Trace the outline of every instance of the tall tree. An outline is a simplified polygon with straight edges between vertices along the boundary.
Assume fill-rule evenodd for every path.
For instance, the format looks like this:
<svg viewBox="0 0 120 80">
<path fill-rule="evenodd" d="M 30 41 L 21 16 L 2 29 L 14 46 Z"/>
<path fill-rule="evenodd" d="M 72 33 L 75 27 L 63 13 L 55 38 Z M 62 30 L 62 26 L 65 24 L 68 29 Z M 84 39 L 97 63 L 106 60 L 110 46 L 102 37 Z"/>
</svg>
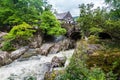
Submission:
<svg viewBox="0 0 120 80">
<path fill-rule="evenodd" d="M 49 35 L 53 35 L 57 36 L 58 35 L 65 34 L 66 32 L 66 30 L 62 28 L 61 29 L 60 23 L 52 13 L 51 11 L 44 11 L 41 16 L 41 23 L 40 27 L 45 34 Z"/>
<path fill-rule="evenodd" d="M 110 7 L 119 8 L 120 8 L 120 0 L 105 0 L 106 3 L 110 5 Z"/>
<path fill-rule="evenodd" d="M 26 22 L 30 24 L 34 24 L 36 22 L 40 19 L 40 16 L 43 11 L 43 7 L 44 1 L 42 0 L 0 0 L 0 24 L 1 22 L 0 26 L 9 25 L 14 25 L 19 24 L 23 22 Z"/>
<path fill-rule="evenodd" d="M 78 21 L 80 27 L 82 32 L 83 38 L 85 36 L 89 37 L 92 33 L 93 35 L 97 34 L 97 33 L 102 31 L 103 30 L 102 27 L 104 26 L 105 20 L 105 15 L 104 17 L 105 13 L 104 9 L 102 10 L 98 7 L 97 9 L 93 9 L 94 6 L 91 2 L 91 4 L 86 4 L 88 5 L 83 4 L 79 5 L 80 11 L 80 15 Z"/>
<path fill-rule="evenodd" d="M 110 13 L 111 19 L 116 20 L 120 19 L 120 0 L 105 0 L 105 1 L 109 6 L 111 9 Z"/>
</svg>

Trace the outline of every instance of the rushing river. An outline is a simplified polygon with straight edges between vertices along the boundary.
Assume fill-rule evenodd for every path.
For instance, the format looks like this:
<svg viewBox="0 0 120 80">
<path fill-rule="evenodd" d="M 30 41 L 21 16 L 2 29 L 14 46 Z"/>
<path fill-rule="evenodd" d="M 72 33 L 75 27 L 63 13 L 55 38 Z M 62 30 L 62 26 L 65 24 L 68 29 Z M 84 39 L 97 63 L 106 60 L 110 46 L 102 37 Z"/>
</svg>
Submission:
<svg viewBox="0 0 120 80">
<path fill-rule="evenodd" d="M 50 64 L 52 63 L 50 63 L 52 59 L 54 56 L 61 57 L 67 57 L 67 61 L 66 61 L 64 69 L 69 63 L 69 61 L 71 57 L 73 54 L 74 50 L 69 50 L 67 51 L 62 51 L 56 54 L 50 54 L 47 56 L 43 56 L 39 55 L 37 56 L 33 56 L 28 59 L 20 59 L 16 60 L 12 63 L 8 65 L 4 66 L 0 68 L 0 80 L 33 80 L 29 78 L 32 78 L 36 80 L 44 80 L 44 74 L 48 71 L 50 70 Z"/>
</svg>

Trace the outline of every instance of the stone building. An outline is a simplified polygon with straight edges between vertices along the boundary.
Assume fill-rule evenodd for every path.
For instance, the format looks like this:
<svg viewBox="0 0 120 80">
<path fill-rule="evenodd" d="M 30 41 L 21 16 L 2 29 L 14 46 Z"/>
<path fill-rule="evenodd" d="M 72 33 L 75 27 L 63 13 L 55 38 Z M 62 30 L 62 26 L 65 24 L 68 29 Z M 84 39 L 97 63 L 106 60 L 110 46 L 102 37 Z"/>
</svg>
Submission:
<svg viewBox="0 0 120 80">
<path fill-rule="evenodd" d="M 74 22 L 74 20 L 70 12 L 68 11 L 69 12 L 61 13 L 56 13 L 55 15 L 57 19 L 61 22 L 68 23 L 70 24 Z"/>
</svg>

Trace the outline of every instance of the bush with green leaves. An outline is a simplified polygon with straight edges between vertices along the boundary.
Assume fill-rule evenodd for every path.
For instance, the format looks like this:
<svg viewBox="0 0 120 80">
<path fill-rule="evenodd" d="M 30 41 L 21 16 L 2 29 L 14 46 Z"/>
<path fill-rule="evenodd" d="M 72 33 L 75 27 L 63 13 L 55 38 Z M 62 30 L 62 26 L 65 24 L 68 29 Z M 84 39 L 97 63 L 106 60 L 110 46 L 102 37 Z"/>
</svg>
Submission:
<svg viewBox="0 0 120 80">
<path fill-rule="evenodd" d="M 24 22 L 24 23 L 21 24 L 13 27 L 9 33 L 4 37 L 6 40 L 12 40 L 16 39 L 14 40 L 18 39 L 22 39 L 27 40 L 31 37 L 32 37 L 34 32 L 36 31 L 34 30 L 32 30 L 32 26 L 31 26 L 28 24 Z"/>
<path fill-rule="evenodd" d="M 113 38 L 117 40 L 118 39 L 119 41 L 120 37 L 120 20 L 114 21 L 116 20 L 106 20 L 106 26 L 104 27 L 105 31 L 109 33 Z"/>
<path fill-rule="evenodd" d="M 52 13 L 51 11 L 44 11 L 41 16 L 41 22 L 40 29 L 42 29 L 43 33 L 47 34 L 48 35 L 59 35 L 67 33 L 65 32 L 67 31 L 63 28 L 61 28 L 60 23 Z"/>
<path fill-rule="evenodd" d="M 71 61 L 69 65 L 66 69 L 66 70 L 65 74 L 59 75 L 61 76 L 56 77 L 56 80 L 107 80 L 105 78 L 105 74 L 104 73 L 101 69 L 96 67 L 97 68 L 90 69 L 86 67 L 86 62 L 87 58 L 88 58 L 86 53 L 84 52 L 85 48 L 84 50 L 85 45 L 83 44 L 79 44 L 81 45 L 83 45 L 78 47 L 78 48 L 75 52 L 72 58 L 71 57 Z"/>
<path fill-rule="evenodd" d="M 10 51 L 15 49 L 12 45 L 10 41 L 5 41 L 3 44 L 2 50 L 5 51 Z"/>
<path fill-rule="evenodd" d="M 29 42 L 29 38 L 31 38 L 32 37 L 34 32 L 36 31 L 32 29 L 32 25 L 31 27 L 30 25 L 26 23 L 23 23 L 19 25 L 13 27 L 9 33 L 5 36 L 4 35 L 5 40 L 3 45 L 2 50 L 7 50 L 5 51 L 13 50 L 15 46 L 12 46 L 17 44 L 20 45 L 24 45 L 28 43 Z"/>
<path fill-rule="evenodd" d="M 78 44 L 78 46 L 76 50 L 75 51 L 75 52 L 72 57 L 69 65 L 66 69 L 65 73 L 58 76 L 57 76 L 55 80 L 116 80 L 118 76 L 117 73 L 119 73 L 119 63 L 117 62 L 113 62 L 115 61 L 119 61 L 119 60 L 118 56 L 119 58 L 118 53 L 117 55 L 118 57 L 116 59 L 115 56 L 116 58 L 115 54 L 114 57 L 113 55 L 109 57 L 106 56 L 107 59 L 106 60 L 104 56 L 102 59 L 101 55 L 97 55 L 100 57 L 93 58 L 96 56 L 94 54 L 92 59 L 92 57 L 91 56 L 93 55 L 91 55 L 86 54 L 86 47 L 87 49 L 86 44 L 88 42 L 82 41 L 81 40 Z M 88 63 L 91 62 L 91 65 L 93 65 L 92 67 L 88 67 Z M 107 72 L 104 72 L 106 71 L 102 68 L 105 68 L 106 66 Z M 108 56 L 110 54 L 109 52 Z M 109 60 L 110 63 L 108 63 Z M 112 63 L 113 65 L 110 64 Z M 113 56 L 114 58 L 112 58 Z M 107 60 L 108 58 L 108 61 Z"/>
<path fill-rule="evenodd" d="M 98 36 L 90 35 L 90 37 L 88 37 L 88 43 L 91 44 L 95 44 L 99 42 Z"/>
<path fill-rule="evenodd" d="M 45 2 L 42 0 L 3 0 L 5 1 L 1 0 L 0 3 L 0 26 L 4 26 L 3 27 L 7 26 L 11 26 L 22 23 L 23 22 L 25 22 L 33 25 L 34 24 L 38 25 L 37 24 L 40 20 L 40 16 L 43 11 L 43 7 L 45 7 L 44 4 L 48 5 L 47 4 L 47 2 Z M 33 22 L 37 20 L 37 23 Z"/>
</svg>

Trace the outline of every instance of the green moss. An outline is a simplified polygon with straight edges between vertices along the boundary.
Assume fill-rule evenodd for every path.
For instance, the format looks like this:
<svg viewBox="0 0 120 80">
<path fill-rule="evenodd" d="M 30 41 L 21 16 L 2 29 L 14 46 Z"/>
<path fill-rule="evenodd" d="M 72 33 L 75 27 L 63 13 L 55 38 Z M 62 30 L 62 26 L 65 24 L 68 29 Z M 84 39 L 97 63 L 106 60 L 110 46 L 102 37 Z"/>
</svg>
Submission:
<svg viewBox="0 0 120 80">
<path fill-rule="evenodd" d="M 89 56 L 89 58 L 86 63 L 88 67 L 88 68 L 95 67 L 96 66 L 100 68 L 106 73 L 110 72 L 111 71 L 112 71 L 117 74 L 120 74 L 120 67 L 119 69 L 120 63 L 120 54 L 108 54 L 107 56 L 105 55 L 100 56 L 102 55 L 100 54 L 96 56 L 93 56 L 95 55 Z"/>
<path fill-rule="evenodd" d="M 1 49 L 4 51 L 10 51 L 15 50 L 15 49 L 11 43 L 10 41 L 6 41 L 3 43 L 3 47 Z"/>
</svg>

